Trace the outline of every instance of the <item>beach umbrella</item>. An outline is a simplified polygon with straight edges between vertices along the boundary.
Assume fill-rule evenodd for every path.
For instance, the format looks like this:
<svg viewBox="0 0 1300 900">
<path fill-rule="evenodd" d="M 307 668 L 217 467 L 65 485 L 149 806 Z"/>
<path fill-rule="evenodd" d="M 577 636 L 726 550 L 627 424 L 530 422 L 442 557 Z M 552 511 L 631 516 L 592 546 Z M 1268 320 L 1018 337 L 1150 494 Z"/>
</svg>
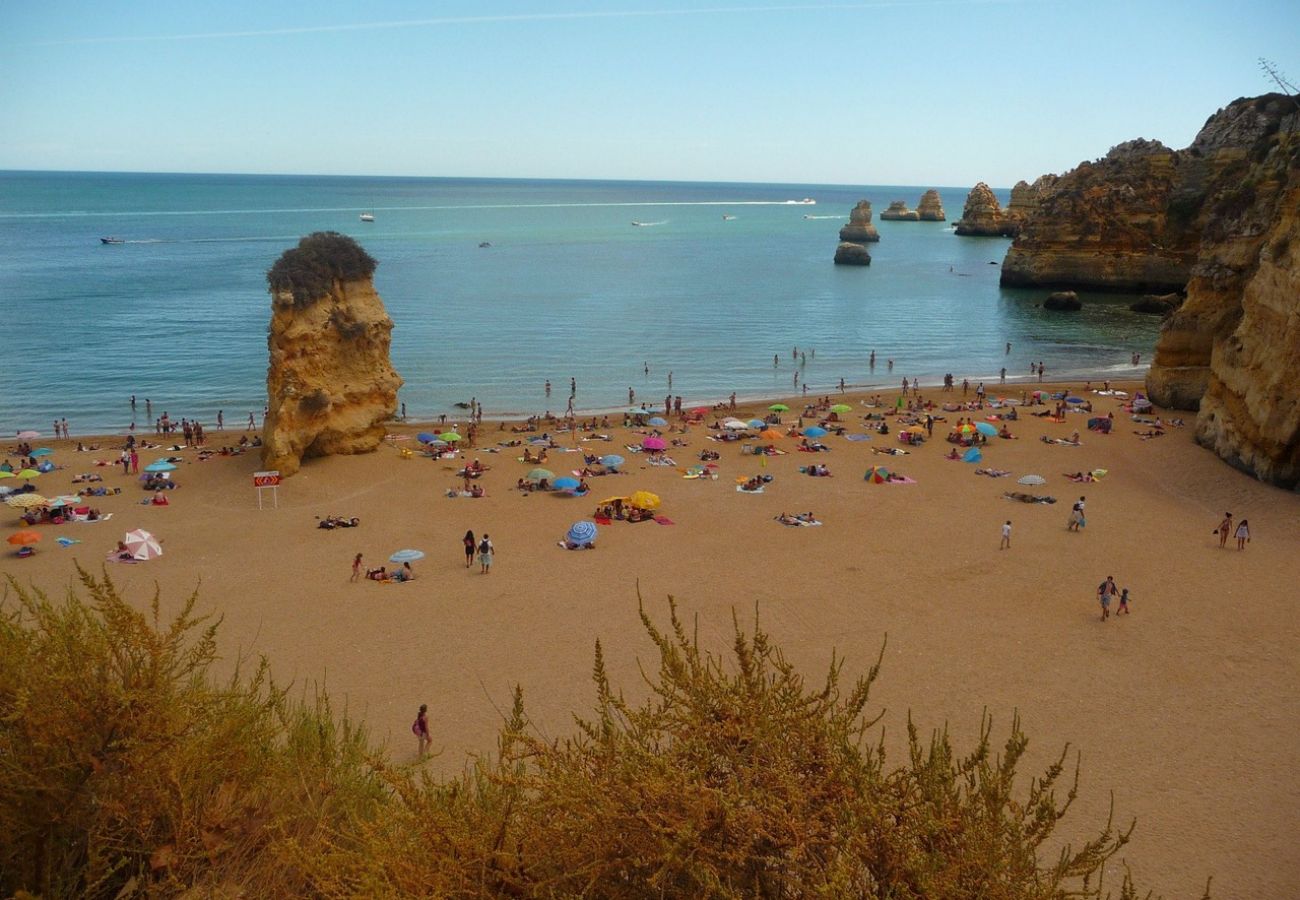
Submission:
<svg viewBox="0 0 1300 900">
<path fill-rule="evenodd" d="M 1018 479 L 1018 483 L 1025 485 L 1042 485 L 1046 483 L 1046 479 L 1041 476 L 1034 474 L 1028 474 Z"/>
<path fill-rule="evenodd" d="M 846 413 L 852 411 L 852 407 L 846 404 L 841 403 L 830 406 L 830 411 L 839 414 Z"/>
<path fill-rule="evenodd" d="M 803 433 L 805 437 L 818 438 L 824 436 L 828 433 L 827 429 L 817 426 L 812 426 L 812 427 L 805 429 Z"/>
<path fill-rule="evenodd" d="M 158 539 L 148 532 L 142 529 L 137 529 L 126 533 L 123 542 L 127 549 L 135 560 L 148 560 L 161 556 L 163 552 Z"/>
<path fill-rule="evenodd" d="M 978 447 L 972 447 L 965 452 L 962 457 L 962 461 L 967 462 L 978 462 L 982 460 L 982 454 Z"/>
<path fill-rule="evenodd" d="M 789 407 L 787 405 L 780 403 L 776 403 L 769 406 L 769 410 L 777 412 L 784 412 L 789 410 Z"/>
<path fill-rule="evenodd" d="M 0 470 L 0 479 L 12 478 L 17 476 L 12 471 Z"/>
<path fill-rule="evenodd" d="M 416 437 L 419 442 L 424 444 L 428 444 L 436 440 L 437 436 L 428 432 L 419 432 Z"/>
<path fill-rule="evenodd" d="M 658 416 L 648 419 L 648 424 L 657 427 L 665 426 L 668 424 L 666 420 Z"/>
<path fill-rule="evenodd" d="M 41 495 L 33 493 L 25 493 L 12 496 L 6 498 L 5 503 L 14 508 L 22 508 L 26 509 L 48 505 L 48 499 Z"/>
<path fill-rule="evenodd" d="M 414 549 L 403 549 L 396 552 L 389 557 L 389 562 L 400 563 L 404 563 L 417 561 L 425 557 L 425 552 Z"/>
<path fill-rule="evenodd" d="M 749 428 L 762 429 L 768 424 L 764 421 L 756 418 L 751 420 L 747 424 Z"/>
<path fill-rule="evenodd" d="M 988 436 L 996 436 L 998 432 L 996 427 L 989 423 L 985 422 L 980 422 L 975 425 L 976 430 L 981 434 Z"/>
<path fill-rule="evenodd" d="M 616 454 L 610 454 L 601 458 L 600 463 L 609 468 L 616 468 L 624 464 L 624 457 Z"/>
<path fill-rule="evenodd" d="M 553 482 L 553 486 L 559 491 L 571 491 L 579 487 L 580 483 L 579 479 L 568 476 L 564 476 L 557 479 Z"/>
<path fill-rule="evenodd" d="M 627 498 L 622 496 L 612 496 L 599 501 L 599 504 L 603 505 L 612 504 L 616 502 L 626 502 Z"/>
<path fill-rule="evenodd" d="M 38 542 L 43 538 L 39 533 L 28 530 L 23 530 L 10 535 L 7 539 L 8 543 L 15 546 L 27 546 Z"/>
<path fill-rule="evenodd" d="M 920 425 L 914 425 L 905 429 L 909 434 L 919 435 L 927 433 L 925 427 Z"/>
<path fill-rule="evenodd" d="M 596 538 L 598 529 L 595 523 L 587 520 L 582 520 L 572 524 L 566 535 L 566 540 L 571 543 L 578 544 L 585 544 L 594 542 Z"/>
<path fill-rule="evenodd" d="M 554 473 L 546 468 L 537 467 L 527 473 L 526 480 L 539 482 L 543 480 L 550 480 L 554 478 Z"/>
<path fill-rule="evenodd" d="M 17 477 L 28 479 L 38 477 L 41 473 L 34 469 L 27 468 L 16 473 Z"/>
<path fill-rule="evenodd" d="M 164 459 L 153 462 L 144 468 L 144 472 L 155 473 L 175 471 L 178 467 L 174 464 Z"/>
<path fill-rule="evenodd" d="M 770 428 L 760 432 L 760 437 L 766 440 L 773 441 L 783 438 L 784 436 L 781 432 Z"/>
<path fill-rule="evenodd" d="M 1065 403 L 1074 404 L 1081 404 L 1085 402 L 1084 398 L 1075 396 L 1071 396 L 1066 399 Z"/>
<path fill-rule="evenodd" d="M 975 432 L 976 430 L 975 426 L 969 423 L 964 423 L 957 428 L 956 430 L 963 434 L 970 434 Z"/>
<path fill-rule="evenodd" d="M 454 431 L 448 431 L 439 435 L 440 439 L 449 443 L 453 443 L 461 440 L 462 436 Z"/>
<path fill-rule="evenodd" d="M 50 500 L 49 505 L 52 508 L 60 508 L 70 506 L 79 506 L 84 499 L 75 495 L 61 495 Z"/>
<path fill-rule="evenodd" d="M 48 456 L 54 452 L 48 448 L 39 448 L 34 450 L 30 454 L 30 456 L 35 457 Z"/>
<path fill-rule="evenodd" d="M 17 433 L 16 437 L 21 440 L 28 440 L 40 437 L 40 433 L 33 430 L 25 430 Z"/>
<path fill-rule="evenodd" d="M 864 479 L 872 483 L 883 483 L 887 481 L 890 473 L 887 468 L 879 466 L 873 466 L 865 473 Z"/>
<path fill-rule="evenodd" d="M 659 496 L 653 493 L 639 489 L 628 498 L 628 502 L 633 506 L 643 509 L 652 510 L 658 508 L 661 502 Z"/>
<path fill-rule="evenodd" d="M 652 436 L 642 440 L 642 447 L 647 450 L 657 451 L 666 449 L 668 443 L 661 438 Z"/>
<path fill-rule="evenodd" d="M 722 424 L 722 428 L 730 430 L 743 430 L 750 427 L 746 422 L 732 418 L 725 420 Z"/>
</svg>

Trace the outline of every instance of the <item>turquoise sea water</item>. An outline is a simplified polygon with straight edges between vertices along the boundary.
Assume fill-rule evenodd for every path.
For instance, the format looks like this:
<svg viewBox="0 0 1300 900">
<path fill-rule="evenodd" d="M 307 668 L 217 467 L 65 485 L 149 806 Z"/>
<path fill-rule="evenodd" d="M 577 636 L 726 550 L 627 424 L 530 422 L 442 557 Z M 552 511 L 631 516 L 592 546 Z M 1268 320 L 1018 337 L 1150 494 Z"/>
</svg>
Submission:
<svg viewBox="0 0 1300 900">
<path fill-rule="evenodd" d="M 999 289 L 998 273 L 1008 240 L 956 237 L 947 223 L 881 222 L 869 269 L 833 266 L 838 231 L 856 200 L 870 198 L 878 215 L 893 198 L 915 205 L 926 187 L 0 172 L 0 348 L 5 390 L 0 406 L 0 434 L 31 427 L 48 435 L 54 417 L 66 417 L 74 433 L 122 430 L 131 420 L 128 397 L 153 400 L 153 413 L 211 421 L 221 408 L 229 425 L 241 423 L 265 404 L 267 296 L 264 273 L 281 252 L 311 230 L 335 230 L 355 236 L 379 262 L 375 283 L 394 321 L 393 360 L 406 384 L 400 396 L 412 418 L 455 412 L 450 404 L 477 396 L 488 416 L 565 409 L 570 377 L 578 379 L 578 409 L 622 408 L 632 387 L 639 402 L 663 403 L 669 374 L 685 402 L 792 394 L 796 369 L 812 394 L 834 391 L 836 384 L 896 386 L 903 376 L 933 383 L 945 373 L 993 382 L 1004 364 L 1010 376 L 1027 377 L 1031 361 L 1044 360 L 1049 376 L 1134 374 L 1129 355 L 1151 353 L 1158 320 L 1127 311 L 1127 296 L 1086 295 L 1083 313 L 1054 314 L 1037 307 L 1046 291 Z M 959 217 L 968 187 L 939 188 L 951 222 Z M 790 357 L 794 346 L 816 352 L 802 369 Z M 121 237 L 125 244 L 102 245 L 101 236 Z M 786 203 L 809 196 L 816 206 Z"/>
</svg>

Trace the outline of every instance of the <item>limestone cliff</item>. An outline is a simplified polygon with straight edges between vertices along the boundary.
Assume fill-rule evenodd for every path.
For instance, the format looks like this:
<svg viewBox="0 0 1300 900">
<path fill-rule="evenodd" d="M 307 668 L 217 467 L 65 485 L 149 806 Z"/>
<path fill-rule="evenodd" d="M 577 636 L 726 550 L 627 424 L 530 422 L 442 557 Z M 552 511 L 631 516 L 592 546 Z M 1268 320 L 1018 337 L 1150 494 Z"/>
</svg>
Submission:
<svg viewBox="0 0 1300 900">
<path fill-rule="evenodd" d="M 956 223 L 956 234 L 966 236 L 1012 236 L 1016 226 L 1005 215 L 1000 204 L 987 184 L 980 182 L 972 189 L 967 198 L 961 219 Z"/>
<path fill-rule="evenodd" d="M 1022 180 L 1012 187 L 1009 203 L 1004 215 L 1019 226 L 1023 224 L 1037 209 L 1041 200 L 1054 186 L 1059 176 L 1048 174 L 1039 177 L 1032 185 Z"/>
<path fill-rule="evenodd" d="M 902 221 L 919 221 L 920 217 L 917 211 L 909 209 L 903 200 L 891 201 L 888 207 L 880 216 L 881 220 Z"/>
<path fill-rule="evenodd" d="M 917 212 L 921 221 L 946 221 L 946 215 L 939 193 L 934 188 L 925 192 L 918 205 Z"/>
<path fill-rule="evenodd" d="M 872 223 L 872 204 L 867 200 L 860 200 L 851 211 L 849 224 L 840 229 L 839 237 L 842 242 L 864 243 L 869 242 L 878 242 L 880 238 L 878 231 Z"/>
<path fill-rule="evenodd" d="M 1170 202 L 1180 179 L 1178 154 L 1158 142 L 1138 139 L 1113 148 L 1101 161 L 1083 163 L 1059 178 L 1051 188 L 1031 200 L 1029 186 L 1020 194 L 1023 222 L 1002 266 L 1001 283 L 1006 286 L 1043 286 L 1144 293 L 1165 293 L 1180 290 L 1186 281 L 1195 250 L 1195 202 L 1187 211 L 1193 215 L 1170 215 Z"/>
<path fill-rule="evenodd" d="M 297 247 L 286 251 L 267 274 L 273 304 L 268 336 L 269 360 L 267 381 L 269 410 L 263 430 L 263 465 L 287 476 L 297 472 L 303 458 L 374 451 L 385 436 L 385 422 L 394 415 L 402 380 L 390 364 L 389 351 L 393 324 L 371 282 L 376 263 L 353 239 L 335 233 L 316 233 L 302 239 Z"/>
<path fill-rule="evenodd" d="M 1205 184 L 1204 222 L 1184 304 L 1164 322 L 1147 382 L 1150 394 L 1158 404 L 1198 410 L 1195 438 L 1233 464 L 1273 483 L 1293 489 L 1300 485 L 1300 327 L 1300 105 L 1295 98 L 1275 94 L 1236 102 L 1212 117 L 1189 150 Z"/>
</svg>

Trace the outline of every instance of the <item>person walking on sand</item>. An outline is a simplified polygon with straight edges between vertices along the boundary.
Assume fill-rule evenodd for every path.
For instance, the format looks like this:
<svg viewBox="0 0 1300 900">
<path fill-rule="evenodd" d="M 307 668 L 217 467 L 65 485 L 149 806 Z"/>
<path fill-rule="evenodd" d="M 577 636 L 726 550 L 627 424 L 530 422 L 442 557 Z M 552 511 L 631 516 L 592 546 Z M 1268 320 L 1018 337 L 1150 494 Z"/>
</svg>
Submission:
<svg viewBox="0 0 1300 900">
<path fill-rule="evenodd" d="M 1247 518 L 1243 518 L 1239 523 L 1235 531 L 1235 536 L 1237 540 L 1237 549 L 1240 551 L 1245 549 L 1245 544 L 1250 542 L 1250 532 Z"/>
<path fill-rule="evenodd" d="M 1129 605 L 1129 588 L 1123 588 L 1120 594 L 1118 607 L 1116 613 L 1116 617 L 1121 614 L 1130 615 Z"/>
<path fill-rule="evenodd" d="M 1217 528 L 1214 533 L 1219 536 L 1219 545 L 1221 549 L 1225 548 L 1227 539 L 1233 531 L 1233 517 L 1231 512 L 1225 512 L 1224 517 Z"/>
<path fill-rule="evenodd" d="M 472 566 L 474 559 L 477 546 L 475 536 L 472 530 L 467 530 L 463 538 L 464 551 L 465 557 L 465 567 L 468 568 Z"/>
<path fill-rule="evenodd" d="M 255 422 L 254 413 L 250 412 L 249 414 L 248 421 L 246 428 L 246 431 L 251 431 L 255 430 Z"/>
<path fill-rule="evenodd" d="M 1085 512 L 1085 497 L 1081 495 L 1078 501 L 1073 504 L 1070 516 L 1067 525 L 1067 530 L 1077 532 L 1086 525 Z"/>
<path fill-rule="evenodd" d="M 1002 527 L 1001 534 L 1001 541 L 999 549 L 1009 549 L 1011 545 L 1011 536 L 1012 524 L 1010 520 L 1007 520 Z"/>
<path fill-rule="evenodd" d="M 1111 601 L 1118 594 L 1118 590 L 1114 580 L 1113 575 L 1108 575 L 1106 580 L 1101 583 L 1098 588 L 1098 595 L 1102 611 L 1100 619 L 1104 622 L 1109 618 Z"/>
<path fill-rule="evenodd" d="M 363 569 L 363 553 L 357 553 L 352 564 L 351 576 L 350 581 L 356 583 L 359 579 Z"/>
<path fill-rule="evenodd" d="M 418 741 L 418 755 L 423 758 L 431 745 L 431 738 L 427 716 L 427 704 L 421 704 L 416 718 L 412 725 L 412 731 Z"/>
<path fill-rule="evenodd" d="M 494 547 L 487 533 L 484 533 L 481 540 L 478 545 L 478 554 L 481 567 L 481 574 L 489 574 L 493 559 Z"/>
</svg>

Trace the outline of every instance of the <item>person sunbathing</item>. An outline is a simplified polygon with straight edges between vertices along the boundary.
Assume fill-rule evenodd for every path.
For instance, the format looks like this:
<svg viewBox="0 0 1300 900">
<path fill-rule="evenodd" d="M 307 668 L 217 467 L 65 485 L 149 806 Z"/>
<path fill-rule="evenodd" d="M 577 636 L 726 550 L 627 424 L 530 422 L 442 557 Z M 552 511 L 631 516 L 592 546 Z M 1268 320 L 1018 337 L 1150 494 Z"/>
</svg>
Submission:
<svg viewBox="0 0 1300 900">
<path fill-rule="evenodd" d="M 630 523 L 635 523 L 649 520 L 653 518 L 652 511 L 636 507 L 631 507 L 627 513 L 626 520 Z"/>
<path fill-rule="evenodd" d="M 956 447 L 953 447 L 948 454 L 945 455 L 945 458 L 949 460 L 959 460 L 961 457 L 961 455 Z"/>
<path fill-rule="evenodd" d="M 716 451 L 702 450 L 700 453 L 698 458 L 702 461 L 716 461 L 720 459 L 720 453 Z"/>
<path fill-rule="evenodd" d="M 1011 434 L 1006 424 L 1004 423 L 998 433 L 999 438 L 1006 439 L 1014 439 L 1014 435 Z"/>
<path fill-rule="evenodd" d="M 367 569 L 365 575 L 366 579 L 377 581 L 383 581 L 387 579 L 387 574 L 386 567 L 382 566 L 381 567 L 372 569 Z"/>
<path fill-rule="evenodd" d="M 157 491 L 149 502 L 151 505 L 158 506 L 163 506 L 170 505 L 166 495 L 160 491 Z"/>
</svg>

